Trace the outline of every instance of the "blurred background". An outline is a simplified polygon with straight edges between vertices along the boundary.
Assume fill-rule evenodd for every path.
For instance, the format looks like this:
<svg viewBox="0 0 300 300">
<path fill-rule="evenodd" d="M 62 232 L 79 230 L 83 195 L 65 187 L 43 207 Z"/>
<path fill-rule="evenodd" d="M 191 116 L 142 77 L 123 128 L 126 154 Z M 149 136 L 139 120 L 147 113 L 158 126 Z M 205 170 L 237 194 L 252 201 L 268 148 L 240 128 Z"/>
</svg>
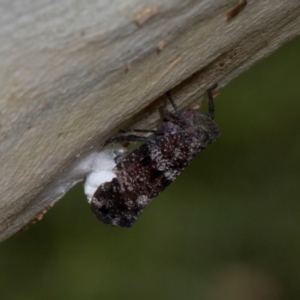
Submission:
<svg viewBox="0 0 300 300">
<path fill-rule="evenodd" d="M 43 220 L 22 233 L 17 234 L 0 245 L 0 299 L 80 299 L 158 299 L 255 300 L 300 299 L 300 92 L 300 38 L 297 38 L 266 59 L 260 62 L 222 89 L 215 100 L 216 110 L 216 121 L 221 131 L 221 137 L 200 154 L 172 185 L 151 203 L 131 229 L 116 228 L 100 223 L 92 214 L 83 192 L 82 184 L 77 185 L 46 214 Z"/>
</svg>

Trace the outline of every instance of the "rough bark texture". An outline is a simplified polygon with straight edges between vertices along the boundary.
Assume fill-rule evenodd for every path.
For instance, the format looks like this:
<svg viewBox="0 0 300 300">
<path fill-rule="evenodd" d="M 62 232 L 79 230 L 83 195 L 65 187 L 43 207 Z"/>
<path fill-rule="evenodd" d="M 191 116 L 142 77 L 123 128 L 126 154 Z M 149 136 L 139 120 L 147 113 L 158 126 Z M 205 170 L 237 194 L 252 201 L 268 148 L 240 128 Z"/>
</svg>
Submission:
<svg viewBox="0 0 300 300">
<path fill-rule="evenodd" d="M 133 124 L 137 127 L 151 127 L 157 122 L 158 114 L 152 112 L 163 103 L 165 91 L 173 88 L 174 97 L 181 107 L 190 104 L 201 96 L 208 86 L 218 81 L 221 87 L 258 60 L 268 55 L 300 32 L 300 0 L 252 0 L 236 15 L 228 13 L 239 4 L 239 0 L 159 0 L 116 0 L 112 1 L 98 0 L 85 1 L 77 0 L 0 0 L 0 7 L 0 145 L 0 163 L 1 167 L 0 186 L 0 241 L 7 238 L 30 222 L 63 194 L 51 193 L 51 187 L 57 179 L 63 180 L 65 171 L 75 163 L 78 155 L 85 156 L 91 147 L 100 148 L 101 143 L 120 129 Z"/>
</svg>

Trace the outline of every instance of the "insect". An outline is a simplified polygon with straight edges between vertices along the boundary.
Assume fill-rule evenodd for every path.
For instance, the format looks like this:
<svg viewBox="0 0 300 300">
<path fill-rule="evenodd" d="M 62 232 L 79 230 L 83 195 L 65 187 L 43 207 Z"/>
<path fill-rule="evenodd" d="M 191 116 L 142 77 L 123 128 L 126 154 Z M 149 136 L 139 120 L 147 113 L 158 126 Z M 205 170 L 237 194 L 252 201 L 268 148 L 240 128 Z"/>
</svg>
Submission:
<svg viewBox="0 0 300 300">
<path fill-rule="evenodd" d="M 197 154 L 206 148 L 209 144 L 217 139 L 219 135 L 219 130 L 214 121 L 214 108 L 212 91 L 218 86 L 216 84 L 207 90 L 209 101 L 209 109 L 208 113 L 190 109 L 182 111 L 179 111 L 170 93 L 166 93 L 167 97 L 174 109 L 174 113 L 169 112 L 166 108 L 161 109 L 162 121 L 155 130 L 142 130 L 136 129 L 125 131 L 127 133 L 131 132 L 138 133 L 149 133 L 155 135 L 152 137 L 145 137 L 132 134 L 119 136 L 115 138 L 109 139 L 104 143 L 104 146 L 112 143 L 133 142 L 142 142 L 143 144 L 133 150 L 126 156 L 117 163 L 113 170 L 115 176 L 111 181 L 102 183 L 96 190 L 91 200 L 91 204 L 92 210 L 98 219 L 107 224 L 124 227 L 131 227 L 148 204 L 154 198 L 164 190 L 183 170 Z"/>
</svg>

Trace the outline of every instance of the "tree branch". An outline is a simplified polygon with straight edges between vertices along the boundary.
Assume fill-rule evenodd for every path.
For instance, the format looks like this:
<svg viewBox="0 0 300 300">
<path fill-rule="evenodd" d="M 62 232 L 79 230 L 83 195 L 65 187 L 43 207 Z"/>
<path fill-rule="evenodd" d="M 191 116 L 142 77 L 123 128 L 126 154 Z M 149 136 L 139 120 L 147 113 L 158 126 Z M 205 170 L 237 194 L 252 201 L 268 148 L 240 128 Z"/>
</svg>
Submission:
<svg viewBox="0 0 300 300">
<path fill-rule="evenodd" d="M 53 186 L 68 176 L 68 169 L 77 164 L 77 156 L 85 157 L 92 147 L 99 148 L 102 142 L 120 129 L 132 125 L 142 128 L 152 128 L 158 120 L 158 114 L 153 112 L 165 101 L 163 94 L 173 87 L 172 94 L 180 107 L 187 106 L 204 94 L 205 90 L 215 82 L 223 86 L 258 60 L 268 55 L 300 32 L 300 0 L 275 0 L 249 1 L 244 8 L 242 3 L 236 11 L 231 11 L 240 4 L 238 0 L 206 0 L 198 1 L 162 0 L 158 1 L 142 0 L 93 1 L 88 3 L 80 0 L 47 0 L 38 4 L 33 0 L 12 1 L 2 0 L 0 14 L 1 57 L 0 94 L 0 161 L 1 165 L 0 188 L 0 240 L 4 240 L 23 227 L 53 203 L 80 178 L 74 178 L 64 191 L 53 192 Z"/>
</svg>

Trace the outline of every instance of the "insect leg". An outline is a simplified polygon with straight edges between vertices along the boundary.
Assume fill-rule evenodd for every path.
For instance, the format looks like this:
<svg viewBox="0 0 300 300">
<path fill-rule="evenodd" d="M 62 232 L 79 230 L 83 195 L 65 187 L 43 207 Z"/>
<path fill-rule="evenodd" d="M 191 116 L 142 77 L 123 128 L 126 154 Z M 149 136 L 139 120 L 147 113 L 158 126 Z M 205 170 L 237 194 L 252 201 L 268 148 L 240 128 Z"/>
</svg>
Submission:
<svg viewBox="0 0 300 300">
<path fill-rule="evenodd" d="M 125 136 L 120 136 L 106 140 L 103 146 L 113 143 L 130 142 L 142 142 L 146 143 L 153 142 L 153 139 L 145 137 L 142 137 L 134 135 L 123 135 Z"/>
<path fill-rule="evenodd" d="M 173 114 L 170 112 L 164 107 L 160 108 L 160 114 L 163 120 L 164 119 L 168 121 L 177 122 L 182 118 L 178 118 L 178 116 Z"/>
<path fill-rule="evenodd" d="M 217 87 L 218 85 L 216 82 L 214 85 L 209 88 L 208 87 L 207 93 L 209 101 L 209 117 L 210 115 L 211 119 L 214 119 L 214 114 L 215 110 L 213 100 L 213 89 L 214 91 Z"/>
<path fill-rule="evenodd" d="M 170 91 L 166 92 L 166 95 L 168 99 L 173 107 L 175 111 L 175 115 L 179 118 L 181 118 L 181 114 L 171 95 Z"/>
</svg>

